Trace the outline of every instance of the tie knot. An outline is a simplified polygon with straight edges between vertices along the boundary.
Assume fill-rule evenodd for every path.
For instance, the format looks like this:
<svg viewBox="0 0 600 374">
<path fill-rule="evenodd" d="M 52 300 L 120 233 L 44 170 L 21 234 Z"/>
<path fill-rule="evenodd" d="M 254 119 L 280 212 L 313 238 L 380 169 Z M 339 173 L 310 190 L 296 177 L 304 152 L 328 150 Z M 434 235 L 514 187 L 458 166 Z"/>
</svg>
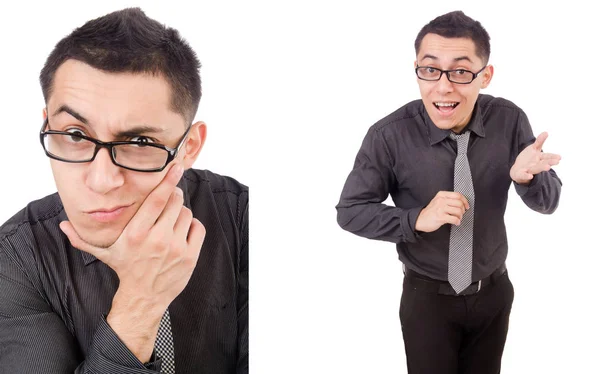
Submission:
<svg viewBox="0 0 600 374">
<path fill-rule="evenodd" d="M 453 140 L 457 141 L 458 148 L 457 153 L 460 154 L 466 154 L 467 152 L 468 144 L 470 135 L 470 131 L 466 131 L 464 134 L 458 135 L 452 132 L 451 131 L 450 136 Z"/>
</svg>

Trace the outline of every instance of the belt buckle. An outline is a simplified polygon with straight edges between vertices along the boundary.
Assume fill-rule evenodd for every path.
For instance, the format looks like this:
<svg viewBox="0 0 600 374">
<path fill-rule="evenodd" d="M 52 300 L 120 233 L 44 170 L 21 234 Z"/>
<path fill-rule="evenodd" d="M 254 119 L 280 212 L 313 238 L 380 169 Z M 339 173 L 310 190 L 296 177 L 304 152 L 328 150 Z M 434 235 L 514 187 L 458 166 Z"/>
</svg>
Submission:
<svg viewBox="0 0 600 374">
<path fill-rule="evenodd" d="M 474 285 L 473 284 L 471 285 L 461 293 L 457 294 L 455 293 L 456 296 L 465 295 L 474 295 L 478 293 L 481 290 L 482 280 L 479 280 L 477 283 L 477 290 L 473 292 L 466 292 L 471 289 Z"/>
</svg>

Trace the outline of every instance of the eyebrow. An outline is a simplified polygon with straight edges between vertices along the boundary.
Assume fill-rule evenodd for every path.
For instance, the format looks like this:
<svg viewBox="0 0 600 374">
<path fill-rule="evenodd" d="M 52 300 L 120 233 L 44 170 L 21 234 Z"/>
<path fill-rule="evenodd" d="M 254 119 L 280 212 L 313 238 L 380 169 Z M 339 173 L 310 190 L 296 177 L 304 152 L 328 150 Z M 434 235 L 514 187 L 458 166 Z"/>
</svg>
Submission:
<svg viewBox="0 0 600 374">
<path fill-rule="evenodd" d="M 465 60 L 470 62 L 473 63 L 473 62 L 469 57 L 465 55 L 466 56 L 460 56 L 453 59 L 455 63 L 456 62 L 457 62 Z M 429 54 L 425 54 L 421 60 L 427 59 L 427 58 L 435 60 L 438 60 L 438 57 Z"/>
<path fill-rule="evenodd" d="M 122 138 L 139 136 L 143 134 L 151 134 L 164 133 L 164 129 L 159 128 L 146 125 L 140 125 L 129 129 L 117 132 L 115 135 L 116 138 Z M 82 115 L 78 112 L 72 108 L 65 104 L 59 107 L 54 113 L 53 116 L 55 116 L 61 113 L 66 113 L 70 115 L 79 121 L 86 125 L 89 125 L 89 121 Z"/>
<path fill-rule="evenodd" d="M 163 133 L 165 129 L 162 129 L 155 127 L 145 125 L 141 125 L 129 129 L 117 132 L 115 135 L 116 138 L 122 138 L 139 136 L 143 134 L 152 134 Z"/>
<path fill-rule="evenodd" d="M 67 105 L 64 104 L 59 107 L 53 114 L 53 116 L 55 116 L 63 112 L 68 114 L 75 118 L 79 121 L 86 125 L 88 125 L 89 121 L 82 115 L 72 108 Z"/>
</svg>

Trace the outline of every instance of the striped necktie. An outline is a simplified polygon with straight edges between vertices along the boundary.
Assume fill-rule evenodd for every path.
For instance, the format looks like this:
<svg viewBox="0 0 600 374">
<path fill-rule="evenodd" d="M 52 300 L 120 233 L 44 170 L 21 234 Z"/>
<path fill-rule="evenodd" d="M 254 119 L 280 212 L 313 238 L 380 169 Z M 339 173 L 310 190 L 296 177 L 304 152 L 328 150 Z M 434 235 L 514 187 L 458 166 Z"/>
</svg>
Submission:
<svg viewBox="0 0 600 374">
<path fill-rule="evenodd" d="M 457 142 L 457 156 L 455 161 L 454 180 L 454 191 L 463 194 L 469 203 L 470 209 L 466 210 L 459 226 L 451 225 L 449 250 L 448 271 L 448 281 L 456 292 L 460 293 L 472 283 L 473 236 L 475 197 L 470 168 L 467 154 L 470 132 L 468 131 L 461 135 L 457 135 L 451 132 L 450 137 Z"/>
<path fill-rule="evenodd" d="M 155 345 L 155 350 L 158 357 L 162 358 L 161 373 L 174 374 L 175 372 L 174 351 L 174 347 L 169 310 L 167 308 L 160 322 L 159 328 Z"/>
</svg>

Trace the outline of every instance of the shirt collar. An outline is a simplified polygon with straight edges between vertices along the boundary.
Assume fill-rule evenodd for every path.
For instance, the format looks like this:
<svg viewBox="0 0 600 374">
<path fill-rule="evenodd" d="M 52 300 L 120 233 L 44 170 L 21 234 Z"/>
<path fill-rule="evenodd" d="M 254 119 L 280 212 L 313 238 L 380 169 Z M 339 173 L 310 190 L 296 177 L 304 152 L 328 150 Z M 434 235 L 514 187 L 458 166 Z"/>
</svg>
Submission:
<svg viewBox="0 0 600 374">
<path fill-rule="evenodd" d="M 84 263 L 86 266 L 91 263 L 97 260 L 97 258 L 91 254 L 82 250 L 80 250 Z"/>
<path fill-rule="evenodd" d="M 187 185 L 185 182 L 185 172 L 184 175 L 179 182 L 177 186 L 182 189 L 184 197 L 184 206 L 185 206 L 191 209 L 190 199 L 190 195 L 187 189 Z M 80 251 L 85 266 L 96 261 L 97 259 L 95 256 L 89 253 L 82 250 L 76 249 Z M 67 220 L 67 218 L 64 208 L 61 214 L 61 220 Z"/>
<path fill-rule="evenodd" d="M 423 106 L 423 111 L 428 130 L 430 145 L 433 145 L 439 143 L 450 135 L 451 130 L 443 130 L 438 128 L 432 121 L 424 107 Z M 483 125 L 482 117 L 479 102 L 479 98 L 475 105 L 473 110 L 473 114 L 470 121 L 467 125 L 463 131 L 469 130 L 474 133 L 480 137 L 485 137 L 485 131 Z"/>
</svg>

